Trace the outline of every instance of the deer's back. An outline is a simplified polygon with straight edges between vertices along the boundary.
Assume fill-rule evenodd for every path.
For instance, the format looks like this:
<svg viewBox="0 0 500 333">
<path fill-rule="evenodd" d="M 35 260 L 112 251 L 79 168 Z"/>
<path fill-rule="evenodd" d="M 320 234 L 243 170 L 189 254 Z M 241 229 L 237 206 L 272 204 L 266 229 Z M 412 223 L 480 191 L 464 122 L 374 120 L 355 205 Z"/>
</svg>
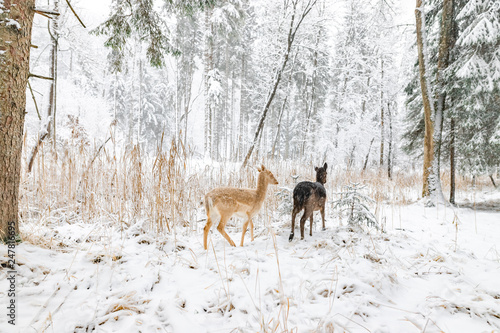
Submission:
<svg viewBox="0 0 500 333">
<path fill-rule="evenodd" d="M 255 190 L 249 189 L 245 189 L 226 187 L 221 187 L 213 190 L 206 194 L 205 199 L 206 202 L 209 197 L 212 201 L 214 206 L 217 210 L 221 212 L 223 211 L 228 213 L 245 212 L 250 212 L 255 209 L 256 199 L 257 195 Z"/>
<path fill-rule="evenodd" d="M 318 182 L 314 182 L 304 181 L 299 183 L 298 183 L 294 189 L 293 193 L 294 207 L 298 207 L 299 209 L 303 209 L 307 205 L 314 210 L 318 210 L 325 205 L 326 197 L 326 191 L 323 185 Z"/>
</svg>

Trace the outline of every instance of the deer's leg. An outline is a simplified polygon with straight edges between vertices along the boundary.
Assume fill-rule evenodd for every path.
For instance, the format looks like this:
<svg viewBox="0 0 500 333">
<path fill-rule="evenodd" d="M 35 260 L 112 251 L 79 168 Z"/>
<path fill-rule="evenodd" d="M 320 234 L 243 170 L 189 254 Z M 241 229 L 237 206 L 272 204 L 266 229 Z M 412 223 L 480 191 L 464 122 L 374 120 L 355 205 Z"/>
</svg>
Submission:
<svg viewBox="0 0 500 333">
<path fill-rule="evenodd" d="M 321 215 L 322 219 L 322 229 L 323 231 L 326 230 L 325 223 L 325 207 L 324 204 L 320 210 Z"/>
<path fill-rule="evenodd" d="M 249 217 L 250 224 L 251 240 L 253 243 L 254 239 L 254 226 L 253 221 L 251 217 Z"/>
<path fill-rule="evenodd" d="M 292 215 L 291 232 L 289 238 L 290 243 L 293 240 L 294 236 L 294 232 L 296 216 L 299 211 L 299 210 L 295 204 L 292 211 Z"/>
<path fill-rule="evenodd" d="M 312 209 L 308 209 L 306 206 L 304 209 L 304 213 L 301 218 L 300 221 L 301 240 L 305 239 L 304 238 L 305 221 L 309 218 L 313 212 Z"/>
<path fill-rule="evenodd" d="M 204 249 L 207 250 L 207 240 L 208 234 L 210 230 L 213 223 L 211 218 L 209 213 L 208 215 L 207 213 L 207 222 L 204 228 Z"/>
<path fill-rule="evenodd" d="M 246 234 L 247 228 L 249 224 L 251 221 L 249 217 L 247 215 L 247 218 L 243 225 L 242 235 L 241 240 L 240 246 L 243 246 L 245 234 Z M 253 239 L 253 229 L 252 229 L 251 230 L 252 236 L 252 241 Z M 252 225 L 251 224 L 251 229 L 252 227 Z"/>
<path fill-rule="evenodd" d="M 231 246 L 235 247 L 235 244 L 229 236 L 225 231 L 225 226 L 230 217 L 231 216 L 223 215 L 221 213 L 221 219 L 218 226 L 217 225 L 217 229 L 222 235 L 231 245 Z"/>
<path fill-rule="evenodd" d="M 310 222 L 310 236 L 312 236 L 313 222 L 313 214 L 311 214 L 309 218 Z"/>
</svg>

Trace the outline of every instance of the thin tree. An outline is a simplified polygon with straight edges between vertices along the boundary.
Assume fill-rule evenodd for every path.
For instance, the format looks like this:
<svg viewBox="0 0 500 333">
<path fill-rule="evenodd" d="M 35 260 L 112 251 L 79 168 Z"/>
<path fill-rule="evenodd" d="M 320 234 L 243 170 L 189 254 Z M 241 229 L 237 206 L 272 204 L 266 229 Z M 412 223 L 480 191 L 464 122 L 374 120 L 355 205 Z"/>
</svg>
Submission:
<svg viewBox="0 0 500 333">
<path fill-rule="evenodd" d="M 456 167 L 455 154 L 455 120 L 453 116 L 452 117 L 450 123 L 450 197 L 449 201 L 451 204 L 455 204 L 455 192 L 456 188 L 455 183 L 456 185 L 455 176 Z"/>
<path fill-rule="evenodd" d="M 423 183 L 422 196 L 426 197 L 430 195 L 430 188 L 429 184 L 432 171 L 432 167 L 434 158 L 433 129 L 432 115 L 433 111 L 433 107 L 430 96 L 426 70 L 428 66 L 427 66 L 425 58 L 426 49 L 424 48 L 425 34 L 425 17 L 423 0 L 416 0 L 416 7 L 415 11 L 416 21 L 416 29 L 417 41 L 420 82 L 423 103 L 424 111 L 425 133 L 424 136 L 424 151 L 423 174 Z"/>
<path fill-rule="evenodd" d="M 309 0 L 303 8 L 302 12 L 297 18 L 297 23 L 295 23 L 297 11 L 297 6 L 300 0 L 291 0 L 292 10 L 287 38 L 287 45 L 282 57 L 281 66 L 278 67 L 274 75 L 274 81 L 269 93 L 263 110 L 251 145 L 242 164 L 242 169 L 246 166 L 250 158 L 255 147 L 259 141 L 259 138 L 263 129 L 264 123 L 272 102 L 274 98 L 283 73 L 287 64 L 290 52 L 297 32 L 304 19 L 316 4 L 317 0 Z"/>
<path fill-rule="evenodd" d="M 442 192 L 440 176 L 440 160 L 442 140 L 442 133 L 444 117 L 446 94 L 444 90 L 444 72 L 449 64 L 449 58 L 450 50 L 453 46 L 454 42 L 451 41 L 451 30 L 453 18 L 453 0 L 444 0 L 443 4 L 438 57 L 436 80 L 436 102 L 434 122 L 434 137 L 435 159 L 433 163 L 433 167 L 434 189 L 438 198 L 442 202 L 444 202 L 444 197 Z"/>
<path fill-rule="evenodd" d="M 380 121 L 381 131 L 380 148 L 380 152 L 379 167 L 382 168 L 384 161 L 384 152 L 385 134 L 385 130 L 384 115 L 385 117 L 384 108 L 384 96 L 383 92 L 384 72 L 384 61 L 382 56 L 380 60 L 381 67 L 381 71 L 380 92 Z"/>
<path fill-rule="evenodd" d="M 387 102 L 387 112 L 389 124 L 389 134 L 388 143 L 387 164 L 387 170 L 388 178 L 392 180 L 392 164 L 393 162 L 392 157 L 393 151 L 392 153 L 393 137 L 393 118 L 390 107 L 390 102 Z"/>
</svg>

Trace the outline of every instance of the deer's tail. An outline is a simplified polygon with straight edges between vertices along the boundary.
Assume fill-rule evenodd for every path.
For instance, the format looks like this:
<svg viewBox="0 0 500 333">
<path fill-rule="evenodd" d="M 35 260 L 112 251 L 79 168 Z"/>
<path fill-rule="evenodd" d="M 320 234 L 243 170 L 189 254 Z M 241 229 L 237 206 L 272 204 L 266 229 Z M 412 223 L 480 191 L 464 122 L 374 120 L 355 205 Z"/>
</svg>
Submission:
<svg viewBox="0 0 500 333">
<path fill-rule="evenodd" d="M 207 215 L 209 216 L 211 209 L 212 211 L 213 205 L 213 199 L 207 196 L 205 198 L 205 202 L 204 202 Z"/>
</svg>

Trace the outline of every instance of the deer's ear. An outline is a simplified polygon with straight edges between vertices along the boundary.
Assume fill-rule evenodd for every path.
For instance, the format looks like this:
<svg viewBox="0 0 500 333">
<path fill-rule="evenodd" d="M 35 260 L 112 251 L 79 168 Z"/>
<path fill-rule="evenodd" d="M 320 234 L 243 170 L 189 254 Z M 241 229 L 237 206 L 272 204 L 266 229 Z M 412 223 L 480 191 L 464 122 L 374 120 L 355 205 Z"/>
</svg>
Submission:
<svg viewBox="0 0 500 333">
<path fill-rule="evenodd" d="M 262 171 L 261 167 L 257 167 L 258 172 L 262 172 L 263 170 Z"/>
<path fill-rule="evenodd" d="M 323 168 L 326 170 L 328 166 L 326 162 L 325 163 Z"/>
<path fill-rule="evenodd" d="M 318 167 L 315 167 L 315 171 L 318 171 Z"/>
<path fill-rule="evenodd" d="M 262 171 L 266 170 L 263 164 L 261 164 L 261 169 Z"/>
</svg>

